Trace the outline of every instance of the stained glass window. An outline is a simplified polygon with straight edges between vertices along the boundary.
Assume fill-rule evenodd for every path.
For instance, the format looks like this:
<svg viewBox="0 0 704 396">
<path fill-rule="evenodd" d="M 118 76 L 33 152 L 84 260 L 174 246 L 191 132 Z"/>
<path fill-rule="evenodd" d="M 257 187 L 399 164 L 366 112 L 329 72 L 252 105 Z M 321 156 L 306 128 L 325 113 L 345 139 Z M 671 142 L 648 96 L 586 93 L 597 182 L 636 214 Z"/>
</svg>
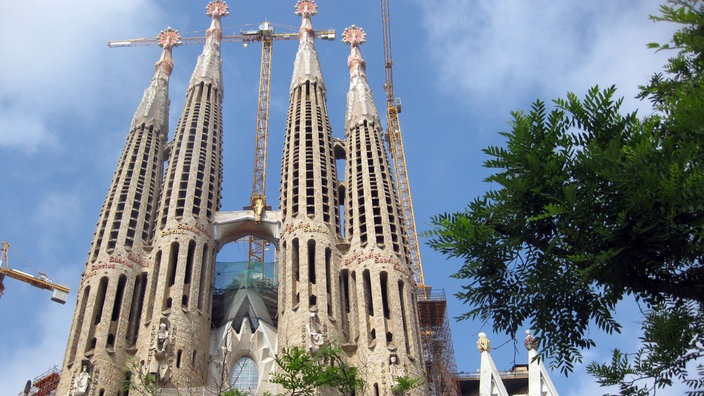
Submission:
<svg viewBox="0 0 704 396">
<path fill-rule="evenodd" d="M 258 371 L 255 361 L 249 357 L 242 357 L 235 363 L 230 376 L 230 385 L 238 390 L 252 394 L 256 392 L 258 385 Z"/>
</svg>

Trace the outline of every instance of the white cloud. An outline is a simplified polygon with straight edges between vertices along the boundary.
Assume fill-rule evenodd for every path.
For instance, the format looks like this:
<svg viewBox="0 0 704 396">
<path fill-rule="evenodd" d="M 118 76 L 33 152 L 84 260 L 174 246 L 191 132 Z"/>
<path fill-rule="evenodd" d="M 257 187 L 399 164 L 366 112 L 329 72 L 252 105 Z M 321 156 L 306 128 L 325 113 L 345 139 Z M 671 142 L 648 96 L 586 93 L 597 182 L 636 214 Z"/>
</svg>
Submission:
<svg viewBox="0 0 704 396">
<path fill-rule="evenodd" d="M 57 141 L 55 136 L 51 135 L 44 123 L 36 119 L 35 115 L 29 115 L 23 112 L 26 108 L 22 106 L 11 106 L 7 108 L 0 107 L 0 137 L 0 146 L 19 150 L 26 153 L 32 153 L 36 151 L 39 146 L 55 145 Z"/>
<path fill-rule="evenodd" d="M 42 194 L 42 200 L 37 207 L 34 218 L 35 221 L 40 224 L 61 224 L 61 228 L 65 229 L 67 225 L 71 225 L 75 220 L 77 216 L 81 214 L 80 196 L 80 192 L 58 191 Z"/>
<path fill-rule="evenodd" d="M 116 79 L 113 75 L 119 69 L 100 53 L 107 50 L 106 43 L 110 35 L 121 35 L 125 32 L 136 32 L 152 31 L 158 11 L 153 2 L 138 0 L 113 0 L 97 2 L 88 0 L 71 1 L 69 12 L 65 1 L 44 2 L 28 11 L 26 3 L 20 2 L 3 2 L 0 6 L 0 36 L 4 38 L 0 43 L 0 56 L 5 60 L 0 70 L 0 135 L 5 140 L 1 145 L 31 152 L 41 146 L 51 146 L 64 137 L 57 136 L 58 124 L 62 118 L 89 117 L 94 95 Z M 126 74 L 118 78 L 129 79 L 129 67 L 120 67 Z"/>
<path fill-rule="evenodd" d="M 527 107 L 525 102 L 540 97 L 546 100 L 572 90 L 580 94 L 593 85 L 607 86 L 616 84 L 630 109 L 638 104 L 633 98 L 639 84 L 645 83 L 650 73 L 660 70 L 666 54 L 657 55 L 644 46 L 649 42 L 667 40 L 674 27 L 663 23 L 655 24 L 647 19 L 649 14 L 657 13 L 658 1 L 630 2 L 597 1 L 593 2 L 557 2 L 544 0 L 528 2 L 480 2 L 469 0 L 449 0 L 444 2 L 418 2 L 424 13 L 423 23 L 428 35 L 427 56 L 437 68 L 434 72 L 439 76 L 438 89 L 468 105 L 490 109 L 501 103 L 509 103 L 513 106 Z"/>
<path fill-rule="evenodd" d="M 22 267 L 28 259 L 37 264 L 30 271 L 46 271 L 57 283 L 69 283 L 72 289 L 67 304 L 62 306 L 50 301 L 46 292 L 12 280 L 4 282 L 7 288 L 0 302 L 0 314 L 5 345 L 0 350 L 0 395 L 15 395 L 22 390 L 26 381 L 40 374 L 54 364 L 61 364 L 72 314 L 76 288 L 90 232 L 81 229 L 96 219 L 95 204 L 85 205 L 93 196 L 92 174 L 109 162 L 111 170 L 117 157 L 110 152 L 115 145 L 113 134 L 124 135 L 129 125 L 129 118 L 148 80 L 149 66 L 158 58 L 158 51 L 135 51 L 129 54 L 130 62 L 116 62 L 105 42 L 151 32 L 156 35 L 163 24 L 160 2 L 142 0 L 68 1 L 43 1 L 32 7 L 23 2 L 0 2 L 0 56 L 0 144 L 5 172 L 3 205 L 7 210 L 0 238 L 8 241 L 25 253 L 13 255 L 14 263 Z M 121 120 L 116 128 L 113 114 Z M 138 89 L 118 89 L 137 85 Z"/>
<path fill-rule="evenodd" d="M 57 359 L 63 356 L 68 335 L 68 330 L 71 317 L 70 312 L 73 307 L 69 304 L 60 307 L 46 298 L 45 302 L 38 311 L 36 305 L 32 311 L 24 311 L 25 320 L 17 326 L 24 326 L 23 333 L 32 334 L 32 343 L 18 342 L 6 339 L 5 342 L 12 343 L 12 348 L 2 348 L 0 363 L 0 383 L 2 387 L 0 394 L 5 395 L 15 395 L 23 389 L 26 381 L 34 378 L 53 365 L 58 365 L 60 370 L 61 361 Z M 22 341 L 30 338 L 26 337 Z"/>
</svg>

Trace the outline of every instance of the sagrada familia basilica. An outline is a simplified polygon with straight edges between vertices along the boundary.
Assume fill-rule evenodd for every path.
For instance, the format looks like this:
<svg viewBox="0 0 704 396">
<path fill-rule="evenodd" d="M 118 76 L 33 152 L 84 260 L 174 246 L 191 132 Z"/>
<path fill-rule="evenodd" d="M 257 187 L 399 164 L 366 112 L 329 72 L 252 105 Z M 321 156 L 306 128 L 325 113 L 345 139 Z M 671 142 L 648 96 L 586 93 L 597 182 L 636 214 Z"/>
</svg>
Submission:
<svg viewBox="0 0 704 396">
<path fill-rule="evenodd" d="M 226 2 L 215 0 L 206 5 L 211 21 L 186 92 L 186 97 L 174 135 L 169 139 L 169 79 L 174 66 L 171 49 L 182 42 L 176 30 L 166 29 L 156 38 L 163 51 L 137 109 L 100 215 L 78 291 L 76 305 L 60 376 L 56 394 L 75 396 L 125 396 L 135 393 L 218 395 L 235 389 L 250 395 L 279 394 L 284 390 L 270 379 L 279 369 L 274 358 L 295 346 L 315 355 L 324 344 L 336 344 L 345 363 L 358 368 L 365 385 L 357 393 L 372 396 L 391 395 L 400 377 L 422 380 L 410 395 L 558 395 L 543 365 L 536 358 L 537 341 L 528 333 L 525 343 L 530 360 L 505 383 L 489 355 L 490 343 L 483 333 L 476 344 L 481 356 L 481 372 L 463 382 L 455 369 L 444 298 L 434 299 L 417 279 L 402 201 L 385 143 L 381 120 L 366 76 L 366 64 L 359 47 L 367 38 L 363 29 L 352 25 L 343 32 L 342 41 L 349 45 L 349 84 L 342 137 L 333 137 L 328 111 L 325 84 L 315 43 L 319 35 L 311 22 L 318 9 L 313 0 L 298 0 L 294 11 L 302 20 L 297 34 L 289 37 L 299 41 L 292 71 L 282 159 L 279 209 L 268 208 L 264 196 L 253 194 L 251 204 L 243 210 L 222 210 L 223 160 L 223 73 L 220 47 L 224 37 L 220 19 L 230 14 Z M 217 254 L 227 245 L 249 238 L 250 259 L 236 271 L 218 270 Z M 266 264 L 261 256 L 252 258 L 252 243 L 275 248 L 275 261 Z M 263 40 L 274 34 L 267 23 L 251 34 Z"/>
<path fill-rule="evenodd" d="M 293 65 L 281 171 L 280 209 L 264 211 L 255 204 L 249 211 L 221 211 L 223 116 L 223 80 L 220 49 L 223 34 L 220 19 L 228 15 L 228 5 L 218 0 L 206 6 L 211 22 L 187 90 L 186 98 L 173 139 L 168 139 L 169 77 L 174 64 L 170 52 L 179 39 L 176 31 L 166 30 L 158 37 L 163 50 L 151 81 L 134 116 L 121 157 L 102 208 L 82 279 L 64 360 L 58 395 L 125 395 L 124 383 L 150 374 L 165 392 L 197 389 L 200 394 L 214 394 L 233 385 L 257 395 L 281 390 L 268 381 L 276 352 L 296 345 L 313 352 L 326 341 L 340 344 L 346 362 L 363 369 L 367 395 L 388 395 L 397 375 L 424 377 L 425 366 L 421 345 L 416 296 L 402 216 L 383 139 L 381 121 L 367 81 L 365 62 L 359 49 L 365 38 L 364 30 L 353 26 L 344 32 L 343 41 L 350 45 L 349 75 L 344 138 L 333 138 L 328 118 L 325 83 L 320 66 L 311 17 L 316 14 L 316 4 L 309 0 L 298 1 L 295 13 L 301 17 L 298 49 Z M 267 241 L 277 248 L 278 266 L 274 288 L 261 286 L 272 280 L 260 274 L 225 292 L 215 286 L 215 256 L 224 245 L 250 235 Z M 338 175 L 336 161 L 345 160 L 346 175 Z M 421 386 L 416 394 L 428 393 Z"/>
</svg>

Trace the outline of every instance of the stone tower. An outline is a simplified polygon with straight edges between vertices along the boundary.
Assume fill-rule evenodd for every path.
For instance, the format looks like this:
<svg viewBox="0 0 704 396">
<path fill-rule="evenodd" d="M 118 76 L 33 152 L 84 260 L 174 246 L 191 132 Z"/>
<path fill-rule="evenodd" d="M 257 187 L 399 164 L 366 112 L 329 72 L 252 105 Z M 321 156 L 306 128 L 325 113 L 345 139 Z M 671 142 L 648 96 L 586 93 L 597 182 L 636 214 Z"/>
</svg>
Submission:
<svg viewBox="0 0 704 396">
<path fill-rule="evenodd" d="M 228 14 L 227 4 L 214 0 L 206 7 L 212 21 L 188 89 L 186 101 L 174 139 L 167 149 L 168 117 L 168 78 L 173 67 L 170 48 L 179 43 L 177 33 L 172 30 L 163 31 L 160 40 L 164 50 L 151 83 L 134 117 L 128 140 L 102 211 L 83 277 L 65 358 L 59 394 L 113 395 L 122 392 L 126 378 L 125 369 L 138 364 L 139 373 L 156 375 L 160 384 L 169 387 L 202 385 L 206 370 L 193 369 L 207 359 L 213 265 L 216 251 L 213 236 L 213 219 L 219 207 L 222 176 L 222 124 L 221 107 L 223 95 L 220 50 L 221 33 L 220 18 Z M 130 355 L 135 356 L 135 364 L 127 360 Z M 169 164 L 165 174 L 163 167 L 165 159 Z"/>
<path fill-rule="evenodd" d="M 335 276 L 339 255 L 336 249 L 340 227 L 338 185 L 333 139 L 326 106 L 326 91 L 315 46 L 315 36 L 310 17 L 317 13 L 314 1 L 299 1 L 295 12 L 303 18 L 299 33 L 299 47 L 294 63 L 290 92 L 290 103 L 287 121 L 281 175 L 281 197 L 282 227 L 280 243 L 279 345 L 285 349 L 293 345 L 306 345 L 311 348 L 322 339 L 311 339 L 324 333 L 328 338 L 338 338 L 339 326 L 334 325 L 340 317 Z"/>
<path fill-rule="evenodd" d="M 345 240 L 349 245 L 342 257 L 340 276 L 342 286 L 341 307 L 353 307 L 343 310 L 342 326 L 344 334 L 350 336 L 344 341 L 355 344 L 353 358 L 358 367 L 365 367 L 368 373 L 365 379 L 371 395 L 386 394 L 396 383 L 396 377 L 404 375 L 414 378 L 422 377 L 424 372 L 420 342 L 416 298 L 405 233 L 387 154 L 384 145 L 380 120 L 366 76 L 366 65 L 360 51 L 360 45 L 365 42 L 366 33 L 360 28 L 353 26 L 343 32 L 343 41 L 351 46 L 348 64 L 350 79 L 345 118 L 345 159 L 346 169 L 344 206 L 346 210 L 345 219 Z"/>
<path fill-rule="evenodd" d="M 205 377 L 210 326 L 210 302 L 216 249 L 212 231 L 215 214 L 220 207 L 222 176 L 222 110 L 223 91 L 220 43 L 222 38 L 221 17 L 228 15 L 228 6 L 222 1 L 213 1 L 207 5 L 207 13 L 211 18 L 211 24 L 206 33 L 205 43 L 188 86 L 184 106 L 170 150 L 159 210 L 158 224 L 151 257 L 151 275 L 144 318 L 146 331 L 139 335 L 137 355 L 142 372 L 155 373 L 160 384 L 165 387 L 193 387 L 202 385 Z"/>
<path fill-rule="evenodd" d="M 97 387 L 97 394 L 115 394 L 122 389 L 124 379 L 123 370 L 127 363 L 127 351 L 136 346 L 140 331 L 141 312 L 147 281 L 151 276 L 147 258 L 155 230 L 154 225 L 162 180 L 165 144 L 167 139 L 169 114 L 168 81 L 174 65 L 171 55 L 172 48 L 180 43 L 178 33 L 168 28 L 159 35 L 159 43 L 164 48 L 160 59 L 156 64 L 154 75 L 134 116 L 126 144 L 102 209 L 78 293 L 77 302 L 64 360 L 58 394 L 85 394 Z"/>
</svg>

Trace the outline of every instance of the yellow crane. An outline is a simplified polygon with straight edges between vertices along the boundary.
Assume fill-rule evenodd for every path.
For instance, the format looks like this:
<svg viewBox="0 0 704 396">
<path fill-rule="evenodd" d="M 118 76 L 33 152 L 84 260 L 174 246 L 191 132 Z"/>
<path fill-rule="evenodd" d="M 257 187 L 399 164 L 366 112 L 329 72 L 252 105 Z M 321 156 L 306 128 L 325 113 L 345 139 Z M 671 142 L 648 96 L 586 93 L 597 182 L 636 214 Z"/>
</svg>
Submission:
<svg viewBox="0 0 704 396">
<path fill-rule="evenodd" d="M 250 200 L 250 204 L 257 222 L 261 221 L 265 210 L 270 209 L 266 202 L 266 163 L 268 143 L 268 129 L 270 94 L 271 63 L 273 46 L 273 41 L 284 40 L 298 40 L 298 33 L 275 33 L 273 25 L 269 22 L 263 22 L 256 29 L 241 31 L 239 35 L 226 35 L 222 37 L 222 42 L 242 42 L 245 47 L 254 42 L 262 42 L 258 99 L 252 192 Z M 252 269 L 253 263 L 264 263 L 265 241 L 250 235 L 248 257 L 249 269 Z M 108 41 L 108 48 L 158 45 L 158 38 L 139 38 L 130 40 L 116 41 Z M 334 40 L 337 34 L 334 29 L 315 31 L 316 38 L 326 40 Z M 205 37 L 188 37 L 180 39 L 183 44 L 196 44 L 205 42 Z"/>
<path fill-rule="evenodd" d="M 0 297 L 4 289 L 3 281 L 5 276 L 24 282 L 41 289 L 52 291 L 52 295 L 51 300 L 61 304 L 65 304 L 69 292 L 69 288 L 63 285 L 56 284 L 44 273 L 40 272 L 36 275 L 32 275 L 28 273 L 14 269 L 9 267 L 9 248 L 10 246 L 8 242 L 0 242 L 2 245 L 2 250 L 0 253 Z"/>
<path fill-rule="evenodd" d="M 413 274 L 416 287 L 425 291 L 426 287 L 423 272 L 411 193 L 407 169 L 399 116 L 401 109 L 401 101 L 394 95 L 392 67 L 393 63 L 391 49 L 391 37 L 389 7 L 388 0 L 381 0 L 385 67 L 385 88 L 387 103 L 387 127 L 386 138 L 390 148 L 401 209 L 407 236 Z"/>
</svg>

